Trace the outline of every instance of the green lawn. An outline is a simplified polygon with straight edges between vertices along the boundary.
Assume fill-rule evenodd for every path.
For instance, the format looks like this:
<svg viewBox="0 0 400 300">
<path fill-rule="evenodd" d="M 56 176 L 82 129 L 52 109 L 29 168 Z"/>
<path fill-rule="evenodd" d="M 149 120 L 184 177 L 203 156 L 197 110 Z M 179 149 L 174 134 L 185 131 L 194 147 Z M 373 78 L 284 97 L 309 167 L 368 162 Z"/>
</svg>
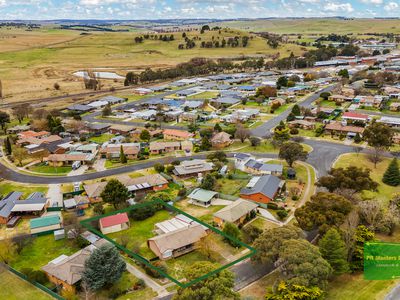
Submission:
<svg viewBox="0 0 400 300">
<path fill-rule="evenodd" d="M 247 179 L 237 179 L 219 178 L 221 179 L 217 179 L 216 186 L 214 190 L 219 192 L 223 194 L 230 195 L 238 196 L 241 189 L 245 187 L 247 184 L 249 180 Z"/>
<path fill-rule="evenodd" d="M 209 261 L 209 259 L 198 251 L 193 251 L 177 258 L 173 258 L 165 261 L 168 269 L 167 273 L 171 276 L 176 279 L 182 279 L 184 271 L 194 263 L 196 262 L 203 261 Z"/>
<path fill-rule="evenodd" d="M 114 239 L 117 243 L 121 243 L 125 238 L 127 242 L 126 248 L 134 252 L 139 250 L 139 254 L 149 259 L 155 257 L 155 255 L 147 246 L 147 240 L 155 235 L 153 233 L 155 223 L 167 220 L 171 218 L 171 216 L 168 211 L 164 210 L 159 211 L 153 216 L 142 221 L 135 221 L 131 220 L 129 229 L 107 235 L 112 239 Z"/>
<path fill-rule="evenodd" d="M 227 148 L 224 150 L 230 151 L 234 151 L 238 149 L 242 152 L 251 152 L 270 153 L 275 153 L 279 152 L 279 149 L 274 147 L 270 142 L 266 141 L 262 141 L 261 144 L 255 147 L 251 146 L 250 142 L 246 140 L 244 143 L 239 142 L 241 141 L 236 141 Z"/>
<path fill-rule="evenodd" d="M 219 92 L 206 91 L 204 92 L 187 97 L 187 99 L 209 99 L 216 98 L 219 94 Z"/>
<path fill-rule="evenodd" d="M 20 270 L 24 268 L 30 268 L 38 270 L 45 265 L 50 261 L 58 257 L 63 254 L 70 255 L 74 253 L 80 249 L 75 245 L 73 241 L 65 239 L 56 241 L 55 242 L 53 234 L 41 236 L 35 238 L 31 244 L 22 249 L 21 253 L 16 257 L 15 261 L 11 264 L 14 269 Z"/>
<path fill-rule="evenodd" d="M 105 168 L 107 169 L 116 168 L 132 164 L 139 161 L 136 160 L 128 160 L 126 164 L 122 164 L 122 163 L 116 160 L 111 160 L 107 159 L 105 163 Z"/>
<path fill-rule="evenodd" d="M 6 195 L 11 192 L 15 191 L 19 191 L 24 193 L 23 197 L 27 197 L 30 193 L 35 192 L 40 192 L 47 193 L 48 189 L 48 185 L 25 185 L 14 182 L 8 181 L 2 181 L 4 182 L 0 182 L 0 195 Z"/>
<path fill-rule="evenodd" d="M 389 164 L 392 159 L 386 158 L 382 158 L 382 161 L 378 163 L 376 169 L 373 163 L 368 159 L 367 155 L 363 154 L 356 154 L 345 154 L 339 157 L 339 158 L 333 167 L 347 167 L 351 165 L 361 167 L 367 168 L 371 170 L 371 178 L 379 183 L 378 190 L 377 192 L 369 191 L 363 191 L 361 195 L 363 199 L 376 199 L 382 201 L 386 203 L 392 199 L 393 195 L 400 192 L 400 187 L 394 187 L 387 185 L 382 182 L 382 177 Z"/>
<path fill-rule="evenodd" d="M 72 171 L 72 167 L 70 166 L 63 166 L 57 167 L 46 165 L 42 163 L 32 166 L 30 166 L 29 169 L 30 171 L 39 173 L 52 174 L 57 175 L 55 174 L 61 175 L 65 175 Z"/>
<path fill-rule="evenodd" d="M 105 133 L 99 136 L 95 136 L 90 138 L 89 141 L 92 142 L 99 144 L 103 144 L 103 143 L 108 141 L 116 135 Z"/>
<path fill-rule="evenodd" d="M 54 298 L 42 291 L 31 284 L 21 279 L 12 273 L 6 270 L 0 270 L 0 278 L 1 276 L 0 285 L 0 289 L 1 299 L 14 300 L 34 299 L 37 300 L 50 300 Z"/>
</svg>

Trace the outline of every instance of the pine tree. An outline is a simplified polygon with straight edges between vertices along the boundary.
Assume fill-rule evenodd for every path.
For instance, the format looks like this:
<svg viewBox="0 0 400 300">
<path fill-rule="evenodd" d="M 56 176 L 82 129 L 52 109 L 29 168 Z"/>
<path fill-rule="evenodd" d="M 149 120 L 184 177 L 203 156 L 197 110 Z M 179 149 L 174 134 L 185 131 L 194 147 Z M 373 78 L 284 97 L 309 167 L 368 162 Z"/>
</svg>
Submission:
<svg viewBox="0 0 400 300">
<path fill-rule="evenodd" d="M 382 181 L 388 185 L 393 186 L 398 186 L 400 183 L 400 174 L 399 167 L 397 162 L 397 158 L 394 158 L 389 165 L 387 169 L 384 174 Z"/>
<path fill-rule="evenodd" d="M 7 137 L 5 141 L 5 147 L 6 153 L 7 155 L 11 155 L 12 153 L 12 148 L 11 143 L 9 137 Z"/>
<path fill-rule="evenodd" d="M 349 266 L 347 260 L 347 252 L 345 244 L 339 233 L 335 228 L 330 228 L 326 233 L 320 241 L 319 244 L 319 249 L 321 253 L 323 258 L 326 259 L 333 269 L 335 274 L 337 275 L 345 273 L 349 271 Z"/>
<path fill-rule="evenodd" d="M 106 244 L 97 249 L 95 249 L 88 259 L 85 262 L 84 267 L 84 271 L 82 275 L 82 281 L 86 283 L 91 291 L 95 291 L 100 289 L 107 284 L 112 284 L 118 281 L 121 277 L 123 273 L 126 269 L 126 264 L 120 255 L 118 251 L 114 246 L 110 244 Z"/>
<path fill-rule="evenodd" d="M 123 164 L 127 163 L 127 158 L 125 154 L 124 155 L 124 151 L 122 145 L 120 147 L 120 162 Z"/>
<path fill-rule="evenodd" d="M 300 116 L 301 115 L 301 111 L 299 106 L 298 106 L 296 103 L 293 107 L 291 112 L 296 116 Z"/>
</svg>

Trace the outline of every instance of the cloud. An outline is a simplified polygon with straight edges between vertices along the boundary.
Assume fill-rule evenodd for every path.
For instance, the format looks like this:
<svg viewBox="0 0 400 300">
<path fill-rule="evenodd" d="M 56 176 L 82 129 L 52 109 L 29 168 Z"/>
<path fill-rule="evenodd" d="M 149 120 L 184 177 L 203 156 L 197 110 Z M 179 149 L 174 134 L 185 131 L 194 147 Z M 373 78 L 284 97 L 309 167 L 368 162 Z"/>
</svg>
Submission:
<svg viewBox="0 0 400 300">
<path fill-rule="evenodd" d="M 391 2 L 387 3 L 384 7 L 384 10 L 390 12 L 394 10 L 397 10 L 399 6 L 399 4 L 395 2 Z"/>
<path fill-rule="evenodd" d="M 378 5 L 383 3 L 383 0 L 361 0 L 362 3 L 369 4 L 373 4 Z"/>
<path fill-rule="evenodd" d="M 324 10 L 330 12 L 345 12 L 350 13 L 354 11 L 354 9 L 351 4 L 352 3 L 336 3 L 330 2 L 325 5 Z"/>
</svg>

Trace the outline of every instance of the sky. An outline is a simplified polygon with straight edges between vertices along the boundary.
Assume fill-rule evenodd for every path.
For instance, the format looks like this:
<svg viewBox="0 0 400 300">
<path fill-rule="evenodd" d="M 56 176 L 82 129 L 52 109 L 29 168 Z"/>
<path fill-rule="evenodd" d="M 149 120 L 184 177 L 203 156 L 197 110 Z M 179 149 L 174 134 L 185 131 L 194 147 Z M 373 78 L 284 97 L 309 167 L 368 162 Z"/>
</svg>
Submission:
<svg viewBox="0 0 400 300">
<path fill-rule="evenodd" d="M 136 20 L 145 19 L 206 18 L 216 18 L 220 19 L 235 18 L 296 17 L 316 17 L 337 16 L 360 17 L 400 17 L 400 0 L 69 0 L 65 1 L 57 0 L 0 0 L 0 19 L 5 20 L 19 19 L 38 20 L 69 19 L 132 19 Z"/>
</svg>

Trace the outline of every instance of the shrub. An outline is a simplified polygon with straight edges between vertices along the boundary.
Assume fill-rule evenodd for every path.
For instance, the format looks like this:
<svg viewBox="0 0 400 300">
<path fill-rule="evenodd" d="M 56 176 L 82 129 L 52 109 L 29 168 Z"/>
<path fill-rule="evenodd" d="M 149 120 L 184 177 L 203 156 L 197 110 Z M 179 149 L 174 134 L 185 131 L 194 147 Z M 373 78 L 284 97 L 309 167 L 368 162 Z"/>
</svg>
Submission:
<svg viewBox="0 0 400 300">
<path fill-rule="evenodd" d="M 286 210 L 282 209 L 278 210 L 277 213 L 278 217 L 282 220 L 286 218 L 288 214 L 288 212 Z"/>
<path fill-rule="evenodd" d="M 299 130 L 297 128 L 294 128 L 290 129 L 290 134 L 293 134 L 294 135 L 299 133 Z"/>
<path fill-rule="evenodd" d="M 275 203 L 268 203 L 267 206 L 269 209 L 276 210 L 278 209 L 278 205 Z"/>
<path fill-rule="evenodd" d="M 181 188 L 178 192 L 178 196 L 181 197 L 182 197 L 186 196 L 187 190 L 186 188 Z"/>
<path fill-rule="evenodd" d="M 96 203 L 94 206 L 93 210 L 96 215 L 100 215 L 104 214 L 105 210 L 104 209 L 103 204 L 99 203 Z"/>
</svg>

